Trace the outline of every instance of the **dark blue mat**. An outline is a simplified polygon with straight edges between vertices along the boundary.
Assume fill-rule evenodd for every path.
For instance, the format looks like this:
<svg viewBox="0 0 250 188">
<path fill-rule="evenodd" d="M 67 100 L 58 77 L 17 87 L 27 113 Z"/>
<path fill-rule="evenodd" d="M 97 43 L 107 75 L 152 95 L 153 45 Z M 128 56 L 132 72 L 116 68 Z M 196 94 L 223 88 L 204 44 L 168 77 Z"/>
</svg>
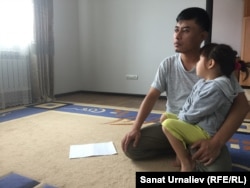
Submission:
<svg viewBox="0 0 250 188">
<path fill-rule="evenodd" d="M 12 173 L 8 175 L 1 178 L 0 179 L 0 188 L 32 188 L 37 185 L 39 184 L 39 182 L 35 180 L 19 175 L 19 174 Z"/>
<path fill-rule="evenodd" d="M 57 187 L 47 184 L 45 184 L 41 186 L 39 184 L 41 183 L 37 181 L 27 177 L 14 173 L 11 173 L 3 177 L 0 177 L 0 188 L 33 188 L 38 185 L 42 188 L 57 188 Z"/>
<path fill-rule="evenodd" d="M 105 108 L 89 106 L 72 105 L 68 105 L 68 106 L 57 108 L 56 111 L 60 111 L 74 113 L 85 114 L 90 115 L 107 117 L 124 119 L 133 120 L 135 120 L 137 113 L 137 111 L 126 110 L 116 109 Z M 155 122 L 159 121 L 161 114 L 155 113 L 151 113 L 144 122 L 147 123 Z"/>
<path fill-rule="evenodd" d="M 50 185 L 46 184 L 41 187 L 43 188 L 57 188 L 57 187 Z"/>
</svg>

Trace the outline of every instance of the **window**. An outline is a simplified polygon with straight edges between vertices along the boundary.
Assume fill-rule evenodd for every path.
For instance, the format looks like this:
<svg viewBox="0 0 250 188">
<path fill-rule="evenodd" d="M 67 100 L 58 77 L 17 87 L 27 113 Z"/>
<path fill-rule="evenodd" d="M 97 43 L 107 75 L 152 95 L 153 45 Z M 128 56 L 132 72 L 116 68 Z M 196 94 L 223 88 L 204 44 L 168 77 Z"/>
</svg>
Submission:
<svg viewBox="0 0 250 188">
<path fill-rule="evenodd" d="M 33 42 L 34 35 L 33 32 L 33 1 L 31 0 L 0 0 L 0 28 L 1 26 L 0 33 L 0 50 L 8 50 L 12 51 L 16 49 L 20 50 L 21 49 L 26 47 Z"/>
</svg>

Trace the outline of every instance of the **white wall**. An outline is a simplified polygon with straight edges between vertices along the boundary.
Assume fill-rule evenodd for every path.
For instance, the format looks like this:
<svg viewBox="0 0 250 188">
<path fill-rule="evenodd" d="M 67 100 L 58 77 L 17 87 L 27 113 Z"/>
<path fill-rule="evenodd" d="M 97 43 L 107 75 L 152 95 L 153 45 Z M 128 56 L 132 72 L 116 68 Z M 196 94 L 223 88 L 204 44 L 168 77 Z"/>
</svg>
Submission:
<svg viewBox="0 0 250 188">
<path fill-rule="evenodd" d="M 212 42 L 223 43 L 225 43 L 231 45 L 238 53 L 240 56 L 241 48 L 241 40 L 242 28 L 244 0 L 214 0 L 213 15 L 213 19 L 212 38 Z"/>
<path fill-rule="evenodd" d="M 148 90 L 160 61 L 167 56 L 174 53 L 173 46 L 173 31 L 176 23 L 175 19 L 178 13 L 184 8 L 193 6 L 197 6 L 205 8 L 206 0 L 107 0 L 54 0 L 55 17 L 54 15 L 55 30 L 55 94 L 59 94 L 82 90 L 83 91 L 111 92 L 115 93 L 138 94 L 145 94 Z M 243 0 L 216 0 L 214 3 L 213 30 L 212 41 L 230 43 L 236 50 L 240 49 L 241 19 Z M 134 74 L 138 75 L 139 80 L 127 80 L 125 74 Z"/>
<path fill-rule="evenodd" d="M 81 77 L 81 70 L 80 66 L 81 66 L 79 51 L 79 33 L 78 4 L 78 0 L 54 0 L 54 23 L 55 57 L 55 64 L 54 69 L 55 77 L 54 76 L 55 81 L 54 83 L 55 89 L 55 94 L 59 94 L 82 90 Z"/>
<path fill-rule="evenodd" d="M 188 1 L 178 0 L 169 1 L 163 0 L 91 0 L 87 1 L 79 0 L 80 36 L 82 73 L 82 90 L 122 93 L 139 94 L 146 94 L 153 79 L 160 61 L 165 57 L 174 53 L 173 44 L 173 33 L 177 14 L 184 8 L 191 6 L 205 7 L 205 1 L 197 0 L 190 0 Z M 127 80 L 125 76 L 127 74 L 138 75 L 138 80 Z"/>
</svg>

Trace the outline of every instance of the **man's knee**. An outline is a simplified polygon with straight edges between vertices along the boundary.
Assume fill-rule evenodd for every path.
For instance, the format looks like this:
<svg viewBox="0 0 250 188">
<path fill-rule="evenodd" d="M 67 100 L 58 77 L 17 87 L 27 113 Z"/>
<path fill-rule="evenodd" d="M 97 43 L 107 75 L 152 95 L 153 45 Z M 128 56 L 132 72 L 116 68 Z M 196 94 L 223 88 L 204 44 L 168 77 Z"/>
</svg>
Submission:
<svg viewBox="0 0 250 188">
<path fill-rule="evenodd" d="M 127 149 L 128 150 L 124 152 L 125 155 L 132 160 L 139 160 L 143 159 L 143 156 L 141 152 L 139 152 L 137 148 L 136 148 L 131 144 L 130 144 Z"/>
</svg>

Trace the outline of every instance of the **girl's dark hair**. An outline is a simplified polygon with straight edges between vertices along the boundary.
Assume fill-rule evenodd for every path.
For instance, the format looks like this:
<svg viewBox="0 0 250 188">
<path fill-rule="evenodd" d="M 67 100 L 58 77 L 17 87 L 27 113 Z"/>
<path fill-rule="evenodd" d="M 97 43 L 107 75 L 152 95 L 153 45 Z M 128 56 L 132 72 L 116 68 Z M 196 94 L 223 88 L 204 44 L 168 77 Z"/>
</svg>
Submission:
<svg viewBox="0 0 250 188">
<path fill-rule="evenodd" d="M 244 80 L 246 80 L 247 79 L 249 75 L 249 71 L 248 68 L 250 68 L 250 64 L 249 62 L 247 63 L 237 57 L 237 52 L 230 47 L 231 46 L 224 44 L 211 43 L 204 45 L 200 50 L 200 54 L 209 60 L 210 59 L 214 59 L 214 61 L 220 65 L 221 72 L 228 77 L 230 77 L 230 76 L 234 70 L 239 70 L 246 73 Z"/>
<path fill-rule="evenodd" d="M 196 23 L 204 30 L 208 32 L 210 32 L 211 28 L 211 21 L 209 15 L 207 11 L 199 7 L 189 7 L 191 8 L 187 8 L 181 11 L 177 17 L 176 20 L 178 22 L 182 20 L 195 20 Z"/>
</svg>

